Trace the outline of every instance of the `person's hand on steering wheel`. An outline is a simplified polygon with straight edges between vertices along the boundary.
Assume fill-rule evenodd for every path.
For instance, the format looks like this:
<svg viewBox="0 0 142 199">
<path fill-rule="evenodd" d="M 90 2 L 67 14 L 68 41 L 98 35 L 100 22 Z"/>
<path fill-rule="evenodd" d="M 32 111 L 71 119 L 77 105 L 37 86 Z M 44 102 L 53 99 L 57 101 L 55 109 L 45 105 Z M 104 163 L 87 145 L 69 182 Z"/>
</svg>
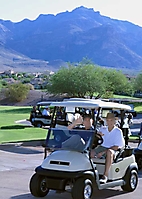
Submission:
<svg viewBox="0 0 142 199">
<path fill-rule="evenodd" d="M 102 144 L 103 143 L 103 139 L 99 131 L 99 134 L 97 131 L 95 134 L 93 146 L 92 148 L 98 147 L 97 146 Z"/>
<path fill-rule="evenodd" d="M 105 135 L 101 132 L 97 132 L 97 134 L 101 135 L 99 136 L 103 136 Z"/>
</svg>

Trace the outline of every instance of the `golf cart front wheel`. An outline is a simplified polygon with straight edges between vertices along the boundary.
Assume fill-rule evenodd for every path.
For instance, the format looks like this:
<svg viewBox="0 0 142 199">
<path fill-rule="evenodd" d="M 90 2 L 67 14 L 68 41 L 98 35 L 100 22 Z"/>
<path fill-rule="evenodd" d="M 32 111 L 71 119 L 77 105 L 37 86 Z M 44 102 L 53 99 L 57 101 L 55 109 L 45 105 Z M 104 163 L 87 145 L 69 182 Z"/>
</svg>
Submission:
<svg viewBox="0 0 142 199">
<path fill-rule="evenodd" d="M 42 122 L 36 122 L 35 125 L 35 127 L 42 128 L 43 125 Z"/>
<path fill-rule="evenodd" d="M 132 192 L 133 191 L 136 189 L 138 182 L 138 175 L 136 170 L 131 170 L 131 171 L 127 173 L 125 181 L 127 183 L 121 187 L 124 191 Z"/>
<path fill-rule="evenodd" d="M 93 188 L 91 180 L 84 178 L 79 178 L 74 184 L 73 188 L 72 189 L 72 195 L 73 199 L 91 199 L 93 192 Z"/>
<path fill-rule="evenodd" d="M 48 194 L 49 190 L 47 187 L 46 178 L 43 176 L 39 175 L 35 173 L 32 177 L 30 181 L 30 191 L 33 196 L 38 197 L 44 197 Z"/>
</svg>

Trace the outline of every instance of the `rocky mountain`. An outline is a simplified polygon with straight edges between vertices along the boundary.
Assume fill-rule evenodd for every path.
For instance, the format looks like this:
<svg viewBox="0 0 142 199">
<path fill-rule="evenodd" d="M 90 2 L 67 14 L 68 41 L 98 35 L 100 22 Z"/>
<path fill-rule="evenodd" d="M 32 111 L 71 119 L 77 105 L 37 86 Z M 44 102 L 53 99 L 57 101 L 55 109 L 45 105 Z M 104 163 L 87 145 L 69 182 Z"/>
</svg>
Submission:
<svg viewBox="0 0 142 199">
<path fill-rule="evenodd" d="M 6 70 L 12 70 L 20 72 L 42 72 L 46 70 L 55 71 L 57 71 L 58 70 L 60 66 L 66 66 L 67 64 L 61 60 L 54 60 L 50 62 L 46 61 L 47 60 L 35 59 L 31 58 L 15 50 L 14 49 L 14 48 L 8 46 L 6 43 L 12 35 L 8 28 L 7 28 L 1 24 L 0 25 L 0 72 L 2 72 Z M 9 21 L 10 25 L 13 23 Z"/>
<path fill-rule="evenodd" d="M 96 64 L 103 66 L 105 66 L 123 69 L 142 70 L 142 27 L 133 24 L 127 21 L 116 20 L 105 16 L 100 15 L 100 13 L 84 7 L 80 7 L 70 12 L 65 12 L 54 15 L 41 15 L 35 20 L 31 21 L 27 19 L 17 23 L 13 23 L 9 21 L 0 20 L 0 43 L 3 47 L 5 49 L 20 53 L 20 55 L 27 57 L 32 63 L 32 59 L 39 60 L 40 63 L 47 64 L 46 69 L 49 65 L 54 67 L 54 64 L 48 65 L 46 61 L 52 62 L 55 60 L 60 60 L 60 64 L 57 64 L 58 61 L 56 61 L 56 69 L 58 69 L 60 65 L 64 65 L 64 62 L 77 62 L 81 61 L 83 57 L 86 57 Z M 30 66 L 25 65 L 26 68 Z"/>
<path fill-rule="evenodd" d="M 0 70 L 1 72 L 7 70 L 13 70 L 19 72 L 24 72 L 22 71 L 29 72 L 33 72 L 39 71 L 39 65 L 41 69 L 41 70 L 45 70 L 46 67 L 47 69 L 48 63 L 46 61 L 42 61 L 34 59 L 32 59 L 26 56 L 11 49 L 8 49 L 0 45 Z M 50 69 L 52 70 L 52 66 Z"/>
</svg>

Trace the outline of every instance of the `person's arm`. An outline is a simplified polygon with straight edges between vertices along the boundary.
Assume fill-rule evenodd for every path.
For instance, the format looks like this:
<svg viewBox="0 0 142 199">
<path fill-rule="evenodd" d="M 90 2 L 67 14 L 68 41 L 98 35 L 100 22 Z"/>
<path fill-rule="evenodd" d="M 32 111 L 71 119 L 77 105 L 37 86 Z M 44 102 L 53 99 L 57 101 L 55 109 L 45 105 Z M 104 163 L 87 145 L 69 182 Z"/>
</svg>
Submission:
<svg viewBox="0 0 142 199">
<path fill-rule="evenodd" d="M 74 128 L 74 127 L 83 123 L 83 119 L 80 115 L 73 123 L 68 126 L 69 131 L 70 130 Z"/>
<path fill-rule="evenodd" d="M 103 136 L 104 136 L 104 135 L 100 130 L 99 132 L 96 133 L 100 135 Z"/>
<path fill-rule="evenodd" d="M 116 133 L 114 140 L 114 146 L 113 146 L 109 149 L 112 149 L 116 151 L 120 148 L 124 146 L 125 146 L 125 142 L 123 136 L 122 130 L 120 128 Z"/>
</svg>

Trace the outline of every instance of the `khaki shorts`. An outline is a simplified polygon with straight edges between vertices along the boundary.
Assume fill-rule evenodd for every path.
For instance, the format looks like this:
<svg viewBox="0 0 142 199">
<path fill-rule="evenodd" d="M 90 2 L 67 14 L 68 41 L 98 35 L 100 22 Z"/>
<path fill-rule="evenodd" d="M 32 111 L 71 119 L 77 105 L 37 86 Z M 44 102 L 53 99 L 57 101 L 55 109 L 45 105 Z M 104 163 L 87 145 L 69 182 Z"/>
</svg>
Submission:
<svg viewBox="0 0 142 199">
<path fill-rule="evenodd" d="M 99 155 L 98 154 L 107 150 L 107 148 L 100 145 L 98 146 L 93 150 L 95 151 L 95 155 Z M 106 156 L 106 154 L 107 153 L 103 154 L 101 158 L 105 158 Z"/>
</svg>

